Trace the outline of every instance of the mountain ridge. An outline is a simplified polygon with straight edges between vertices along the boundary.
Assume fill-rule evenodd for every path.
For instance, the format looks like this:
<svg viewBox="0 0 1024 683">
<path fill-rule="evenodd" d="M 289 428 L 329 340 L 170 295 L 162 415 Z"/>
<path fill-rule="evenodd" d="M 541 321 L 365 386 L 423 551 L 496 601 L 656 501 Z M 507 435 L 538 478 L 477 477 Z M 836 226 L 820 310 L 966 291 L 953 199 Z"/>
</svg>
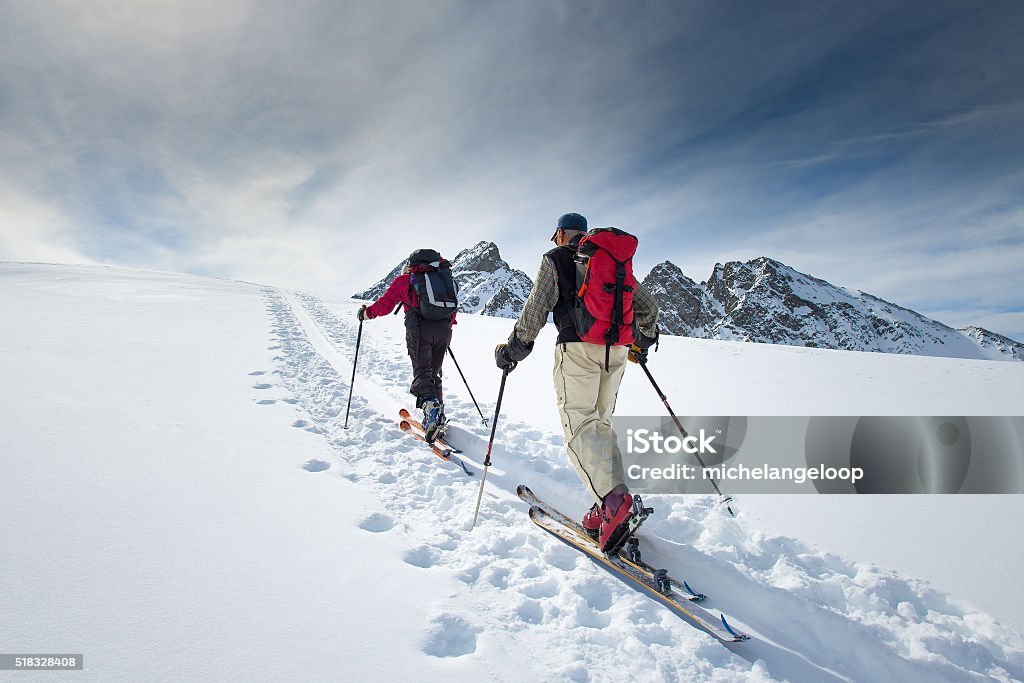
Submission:
<svg viewBox="0 0 1024 683">
<path fill-rule="evenodd" d="M 861 290 L 837 286 L 826 280 L 801 272 L 773 258 L 762 256 L 750 260 L 716 263 L 708 280 L 697 283 L 669 260 L 656 264 L 641 282 L 657 300 L 660 310 L 659 329 L 670 335 L 845 350 L 996 360 L 1024 360 L 1024 343 L 974 325 L 958 329 Z M 461 312 L 516 318 L 520 313 L 534 283 L 524 272 L 515 269 L 502 259 L 496 243 L 481 241 L 452 258 L 452 273 L 460 288 Z M 402 269 L 404 261 L 373 286 L 352 296 L 359 299 L 377 299 Z"/>
<path fill-rule="evenodd" d="M 643 282 L 658 302 L 661 313 L 660 323 L 666 332 L 682 336 L 846 350 L 998 360 L 1024 360 L 1024 344 L 976 326 L 958 330 L 919 313 L 860 290 L 841 287 L 802 272 L 772 258 L 762 256 L 745 262 L 737 261 L 716 264 L 709 279 L 698 284 L 668 260 L 655 266 Z"/>
</svg>

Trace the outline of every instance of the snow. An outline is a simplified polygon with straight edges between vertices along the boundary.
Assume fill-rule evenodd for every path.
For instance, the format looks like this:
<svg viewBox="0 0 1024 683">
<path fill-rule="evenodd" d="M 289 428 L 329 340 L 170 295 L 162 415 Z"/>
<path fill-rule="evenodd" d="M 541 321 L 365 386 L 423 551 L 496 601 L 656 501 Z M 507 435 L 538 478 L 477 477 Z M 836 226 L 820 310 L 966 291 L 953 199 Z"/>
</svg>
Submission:
<svg viewBox="0 0 1024 683">
<path fill-rule="evenodd" d="M 1024 593 L 1010 578 L 1024 558 L 1016 527 L 1022 508 L 1020 496 L 743 496 L 735 521 L 702 497 L 650 497 L 657 514 L 644 528 L 645 558 L 711 595 L 706 608 L 724 611 L 755 639 L 726 647 L 532 526 L 513 490 L 520 481 L 569 512 L 586 508 L 586 496 L 564 457 L 550 379 L 552 326 L 538 339 L 536 352 L 509 377 L 478 528 L 468 529 L 481 477 L 468 477 L 395 429 L 396 410 L 410 403 L 402 321 L 393 315 L 365 323 L 348 430 L 344 426 L 359 303 L 231 281 L 113 268 L 2 263 L 0 267 L 0 374 L 4 379 L 4 427 L 0 432 L 0 641 L 5 652 L 82 652 L 87 666 L 74 680 L 621 680 L 660 681 L 1019 680 L 1024 677 Z M 650 365 L 678 414 L 888 414 L 1021 415 L 1024 410 L 1024 366 L 1011 363 L 850 352 L 666 337 Z M 463 314 L 451 345 L 485 413 L 491 413 L 500 375 L 493 367 L 493 345 L 507 337 L 512 320 Z M 445 375 L 453 441 L 465 448 L 468 465 L 478 473 L 488 434 L 453 367 Z M 619 397 L 619 414 L 661 414 L 662 405 L 641 373 L 628 372 Z"/>
</svg>

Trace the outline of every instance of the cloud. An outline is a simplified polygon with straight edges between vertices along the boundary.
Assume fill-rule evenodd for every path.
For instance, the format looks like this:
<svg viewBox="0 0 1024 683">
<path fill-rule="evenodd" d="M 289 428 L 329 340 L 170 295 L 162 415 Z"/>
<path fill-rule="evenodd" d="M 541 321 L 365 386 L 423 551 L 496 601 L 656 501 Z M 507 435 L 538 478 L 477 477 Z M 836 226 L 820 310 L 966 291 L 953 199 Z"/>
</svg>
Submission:
<svg viewBox="0 0 1024 683">
<path fill-rule="evenodd" d="M 34 203 L 21 196 L 13 195 L 3 192 L 0 196 L 0 260 L 14 260 L 35 262 L 88 264 L 93 261 L 73 246 L 74 241 L 68 218 L 47 204 Z"/>
<path fill-rule="evenodd" d="M 394 2 L 342 4 L 324 1 L 129 4 L 99 1 L 4 4 L 0 9 L 0 175 L 12 206 L 45 208 L 61 226 L 30 243 L 0 223 L 0 242 L 9 258 L 29 258 L 39 244 L 98 261 L 234 277 L 325 292 L 350 293 L 375 280 L 415 247 L 433 245 L 450 254 L 481 239 L 495 240 L 511 263 L 532 274 L 558 214 L 580 210 L 596 225 L 615 224 L 641 235 L 641 268 L 669 257 L 702 280 L 716 261 L 768 254 L 819 276 L 910 304 L 945 310 L 972 300 L 997 309 L 1020 304 L 1009 262 L 1019 254 L 1023 98 L 1018 79 L 1024 60 L 1014 28 L 1023 13 L 1015 3 L 967 7 L 959 3 L 819 5 L 780 3 L 762 12 L 743 4 L 614 3 Z"/>
</svg>

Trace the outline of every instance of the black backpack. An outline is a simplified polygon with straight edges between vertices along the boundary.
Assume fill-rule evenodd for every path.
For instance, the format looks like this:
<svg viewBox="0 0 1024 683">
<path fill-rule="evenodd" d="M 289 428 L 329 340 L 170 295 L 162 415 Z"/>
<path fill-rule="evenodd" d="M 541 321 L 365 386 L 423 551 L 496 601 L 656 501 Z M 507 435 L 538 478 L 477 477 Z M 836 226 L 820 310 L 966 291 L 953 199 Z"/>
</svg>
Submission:
<svg viewBox="0 0 1024 683">
<path fill-rule="evenodd" d="M 442 258 L 438 251 L 430 249 L 418 249 L 409 256 L 410 283 L 419 301 L 419 313 L 424 319 L 433 321 L 448 320 L 458 307 L 458 288 L 452 276 L 450 262 Z"/>
</svg>

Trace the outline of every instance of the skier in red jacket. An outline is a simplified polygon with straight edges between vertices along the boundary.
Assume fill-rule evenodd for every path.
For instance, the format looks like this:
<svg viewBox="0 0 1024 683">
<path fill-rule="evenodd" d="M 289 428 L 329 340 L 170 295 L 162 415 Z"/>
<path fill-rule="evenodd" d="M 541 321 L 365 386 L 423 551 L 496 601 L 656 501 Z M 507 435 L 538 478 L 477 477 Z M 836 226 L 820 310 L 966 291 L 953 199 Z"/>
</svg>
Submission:
<svg viewBox="0 0 1024 683">
<path fill-rule="evenodd" d="M 360 320 L 371 319 L 389 314 L 399 306 L 404 308 L 407 349 L 412 363 L 413 375 L 410 391 L 416 398 L 416 407 L 423 409 L 423 425 L 426 438 L 431 442 L 442 433 L 447 422 L 444 412 L 442 385 L 442 364 L 452 336 L 452 326 L 456 324 L 457 288 L 451 275 L 450 263 L 433 250 L 421 249 L 410 254 L 409 263 L 384 292 L 373 304 L 361 306 L 357 314 Z"/>
</svg>

